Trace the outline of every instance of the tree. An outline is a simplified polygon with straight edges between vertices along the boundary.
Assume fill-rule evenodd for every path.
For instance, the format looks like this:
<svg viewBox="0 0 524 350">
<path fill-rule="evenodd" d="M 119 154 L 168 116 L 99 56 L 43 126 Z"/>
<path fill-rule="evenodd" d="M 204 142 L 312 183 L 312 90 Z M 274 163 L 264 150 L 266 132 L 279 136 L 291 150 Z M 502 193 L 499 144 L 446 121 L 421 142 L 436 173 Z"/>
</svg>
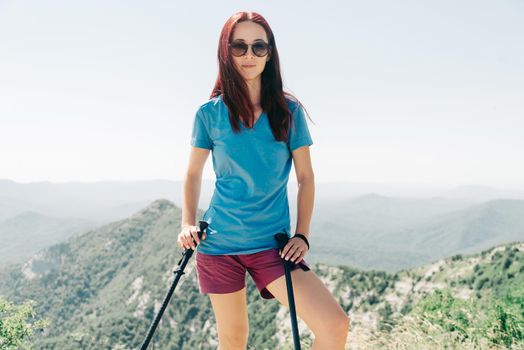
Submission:
<svg viewBox="0 0 524 350">
<path fill-rule="evenodd" d="M 34 301 L 28 301 L 21 305 L 17 305 L 7 300 L 0 294 L 0 350 L 7 350 L 28 349 L 30 345 L 30 341 L 33 335 L 33 332 L 37 330 L 42 330 L 49 325 L 48 319 L 38 320 L 35 319 L 35 313 L 33 309 L 33 305 Z"/>
</svg>

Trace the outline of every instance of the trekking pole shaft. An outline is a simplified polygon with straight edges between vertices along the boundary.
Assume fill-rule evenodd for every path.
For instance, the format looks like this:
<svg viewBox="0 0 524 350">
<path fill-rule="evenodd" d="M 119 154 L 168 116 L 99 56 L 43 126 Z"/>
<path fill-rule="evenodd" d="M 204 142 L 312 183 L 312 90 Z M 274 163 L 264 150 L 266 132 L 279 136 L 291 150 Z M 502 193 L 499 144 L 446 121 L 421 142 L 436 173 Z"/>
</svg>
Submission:
<svg viewBox="0 0 524 350">
<path fill-rule="evenodd" d="M 161 307 L 155 318 L 153 323 L 151 325 L 147 335 L 141 348 L 141 350 L 146 350 L 153 335 L 167 306 L 172 295 L 187 263 L 189 259 L 192 254 L 192 251 L 183 254 L 189 254 L 183 258 L 182 264 L 176 271 L 176 276 L 167 294 L 164 299 Z"/>
<path fill-rule="evenodd" d="M 285 277 L 287 290 L 288 300 L 291 322 L 294 345 L 295 350 L 301 350 L 298 328 L 298 324 L 296 314 L 292 282 L 291 273 L 291 266 L 292 262 L 282 259 L 284 263 Z M 274 237 L 278 243 L 279 249 L 283 249 L 286 245 L 289 240 L 287 233 L 277 233 Z"/>
<path fill-rule="evenodd" d="M 161 307 L 149 329 L 147 336 L 145 338 L 141 347 L 141 350 L 146 350 L 152 338 L 157 327 L 171 297 L 182 274 L 186 266 L 194 251 L 190 248 L 184 250 L 182 259 L 178 262 L 178 268 L 174 272 L 176 276 L 167 294 L 164 299 Z M 207 228 L 208 224 L 206 221 L 199 221 L 200 231 L 198 231 L 198 236 L 200 240 L 204 230 Z"/>
<path fill-rule="evenodd" d="M 284 263 L 285 267 L 286 284 L 290 287 L 287 288 L 288 300 L 291 317 L 291 323 L 295 350 L 300 350 L 301 348 L 299 339 L 298 324 L 296 316 L 296 311 L 295 306 L 294 295 L 292 285 L 292 281 L 289 264 L 288 260 Z"/>
</svg>

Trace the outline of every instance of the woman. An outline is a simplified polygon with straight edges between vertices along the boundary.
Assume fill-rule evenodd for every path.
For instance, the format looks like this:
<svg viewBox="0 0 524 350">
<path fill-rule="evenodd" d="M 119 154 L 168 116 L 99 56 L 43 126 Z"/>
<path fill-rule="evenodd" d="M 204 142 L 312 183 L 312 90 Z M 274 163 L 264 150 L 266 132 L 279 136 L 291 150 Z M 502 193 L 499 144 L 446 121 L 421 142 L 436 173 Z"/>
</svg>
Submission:
<svg viewBox="0 0 524 350">
<path fill-rule="evenodd" d="M 225 23 L 221 33 L 218 52 L 219 74 L 210 99 L 201 104 L 195 115 L 192 134 L 190 159 L 184 185 L 182 229 L 178 237 L 178 244 L 181 249 L 197 249 L 196 264 L 200 293 L 209 295 L 217 323 L 220 350 L 246 349 L 249 330 L 245 282 L 245 273 L 249 272 L 264 299 L 275 298 L 287 307 L 287 292 L 282 257 L 293 261 L 292 277 L 297 316 L 305 322 L 315 335 L 313 349 L 344 349 L 349 327 L 349 318 L 322 282 L 309 267 L 304 259 L 309 247 L 308 237 L 314 197 L 314 179 L 309 150 L 312 141 L 301 105 L 290 93 L 283 92 L 277 51 L 273 33 L 264 18 L 255 12 L 238 12 Z M 199 241 L 195 217 L 200 191 L 202 172 L 210 150 L 213 150 L 213 164 L 216 175 L 215 189 L 211 203 L 203 218 L 209 224 Z M 299 185 L 296 233 L 280 252 L 274 234 L 281 232 L 287 233 L 290 229 L 287 183 L 292 161 L 295 167 Z"/>
</svg>

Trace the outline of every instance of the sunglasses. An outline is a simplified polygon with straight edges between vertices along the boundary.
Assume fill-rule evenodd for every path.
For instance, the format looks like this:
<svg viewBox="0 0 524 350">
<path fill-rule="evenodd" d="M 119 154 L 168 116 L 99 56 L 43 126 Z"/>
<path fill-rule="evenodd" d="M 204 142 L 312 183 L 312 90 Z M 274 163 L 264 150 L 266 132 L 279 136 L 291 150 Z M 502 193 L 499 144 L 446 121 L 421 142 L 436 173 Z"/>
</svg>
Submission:
<svg viewBox="0 0 524 350">
<path fill-rule="evenodd" d="M 245 55 L 247 52 L 250 45 L 251 49 L 254 55 L 258 57 L 263 57 L 267 55 L 270 50 L 271 46 L 267 43 L 263 41 L 259 41 L 252 44 L 247 44 L 242 41 L 234 41 L 228 44 L 229 48 L 230 47 L 232 55 L 238 57 Z"/>
</svg>

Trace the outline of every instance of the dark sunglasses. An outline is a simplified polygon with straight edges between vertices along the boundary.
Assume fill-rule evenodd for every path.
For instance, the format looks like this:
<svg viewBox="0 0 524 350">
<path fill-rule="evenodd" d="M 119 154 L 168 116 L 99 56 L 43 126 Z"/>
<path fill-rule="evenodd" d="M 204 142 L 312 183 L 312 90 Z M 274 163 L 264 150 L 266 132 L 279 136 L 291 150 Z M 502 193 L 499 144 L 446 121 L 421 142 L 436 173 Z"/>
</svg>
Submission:
<svg viewBox="0 0 524 350">
<path fill-rule="evenodd" d="M 234 41 L 228 44 L 229 48 L 230 47 L 232 55 L 239 57 L 245 55 L 247 52 L 250 45 L 253 53 L 258 57 L 263 57 L 267 55 L 270 50 L 271 46 L 267 43 L 263 41 L 259 41 L 252 44 L 247 44 L 242 41 Z"/>
</svg>

